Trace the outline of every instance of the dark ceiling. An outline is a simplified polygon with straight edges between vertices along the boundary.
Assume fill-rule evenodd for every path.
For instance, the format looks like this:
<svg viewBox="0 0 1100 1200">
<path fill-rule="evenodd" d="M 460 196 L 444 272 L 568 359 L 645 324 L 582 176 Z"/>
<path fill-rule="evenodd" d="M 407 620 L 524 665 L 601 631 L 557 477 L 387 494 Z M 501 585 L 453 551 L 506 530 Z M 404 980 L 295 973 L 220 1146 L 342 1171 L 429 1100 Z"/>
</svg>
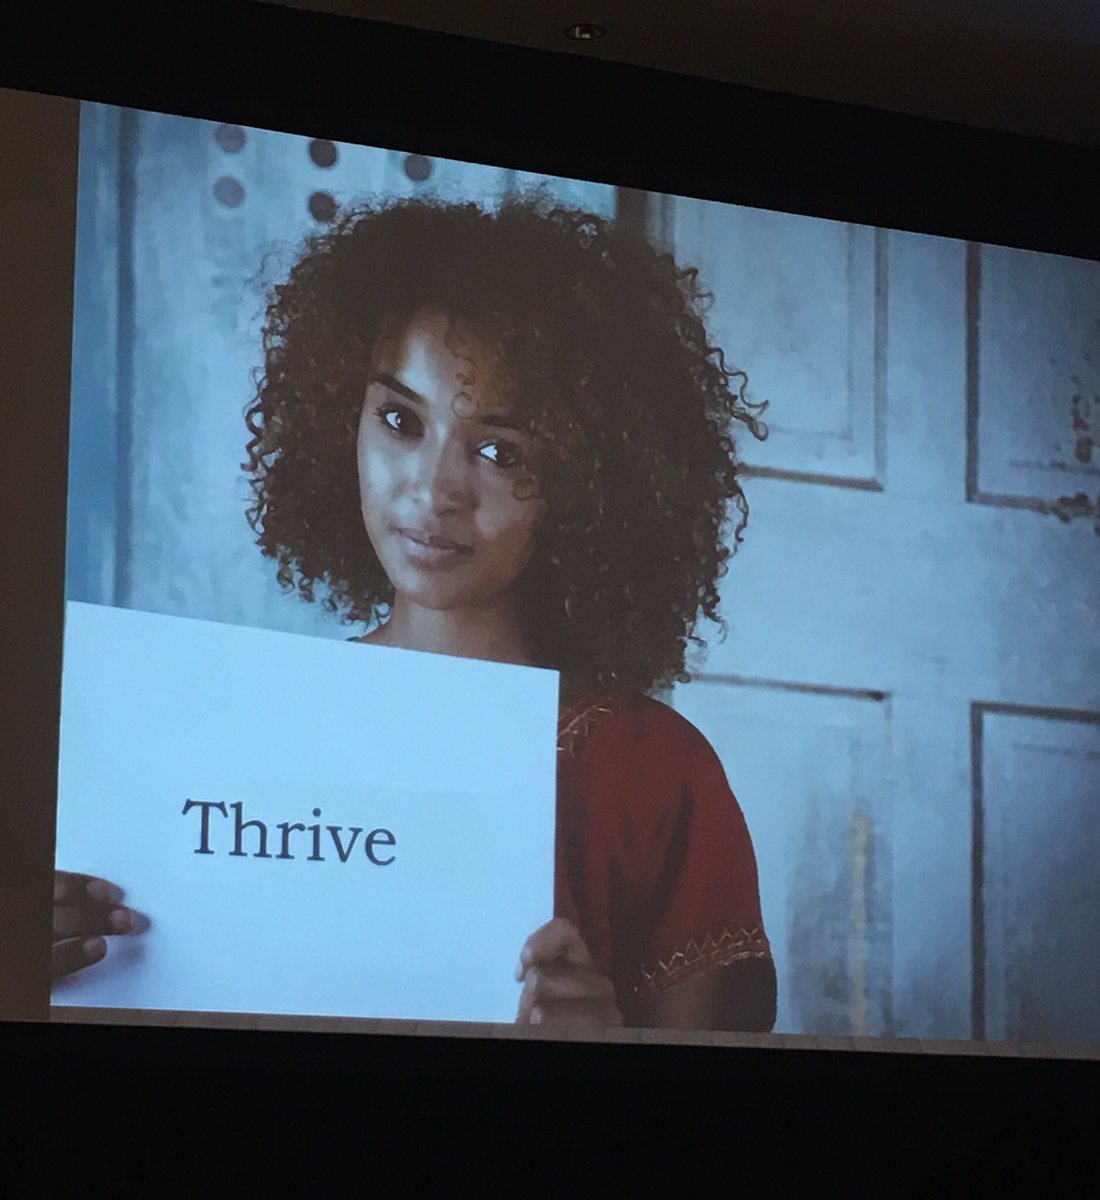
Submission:
<svg viewBox="0 0 1100 1200">
<path fill-rule="evenodd" d="M 772 90 L 824 98 L 1100 147 L 1100 0 L 262 0 L 302 8 L 571 53 L 591 55 Z M 568 41 L 562 30 L 580 21 L 606 26 L 607 36 L 592 42 Z"/>
</svg>

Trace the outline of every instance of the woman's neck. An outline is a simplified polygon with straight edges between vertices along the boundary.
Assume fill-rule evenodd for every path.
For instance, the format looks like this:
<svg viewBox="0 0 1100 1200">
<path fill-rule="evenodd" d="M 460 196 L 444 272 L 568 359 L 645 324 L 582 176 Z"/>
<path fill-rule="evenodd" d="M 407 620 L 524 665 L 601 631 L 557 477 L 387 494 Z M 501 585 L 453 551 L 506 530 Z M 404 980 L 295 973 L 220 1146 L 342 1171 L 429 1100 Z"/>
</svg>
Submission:
<svg viewBox="0 0 1100 1200">
<path fill-rule="evenodd" d="M 523 665 L 535 665 L 522 632 L 511 601 L 503 598 L 496 604 L 471 608 L 440 611 L 405 602 L 398 596 L 395 601 L 388 619 L 364 638 L 366 642 L 392 647 Z"/>
</svg>

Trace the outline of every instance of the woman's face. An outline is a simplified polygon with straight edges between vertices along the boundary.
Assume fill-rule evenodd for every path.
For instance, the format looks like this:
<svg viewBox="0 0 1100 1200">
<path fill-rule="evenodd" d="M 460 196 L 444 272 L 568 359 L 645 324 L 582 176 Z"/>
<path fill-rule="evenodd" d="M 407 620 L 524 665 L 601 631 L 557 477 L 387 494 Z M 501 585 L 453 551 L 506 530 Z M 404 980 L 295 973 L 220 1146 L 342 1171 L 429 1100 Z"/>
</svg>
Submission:
<svg viewBox="0 0 1100 1200">
<path fill-rule="evenodd" d="M 371 541 L 398 599 L 435 610 L 477 607 L 499 600 L 517 578 L 531 555 L 536 527 L 543 512 L 529 469 L 531 440 L 511 421 L 510 376 L 498 351 L 474 330 L 440 311 L 423 310 L 375 346 L 359 428 L 357 448 L 362 515 Z"/>
</svg>

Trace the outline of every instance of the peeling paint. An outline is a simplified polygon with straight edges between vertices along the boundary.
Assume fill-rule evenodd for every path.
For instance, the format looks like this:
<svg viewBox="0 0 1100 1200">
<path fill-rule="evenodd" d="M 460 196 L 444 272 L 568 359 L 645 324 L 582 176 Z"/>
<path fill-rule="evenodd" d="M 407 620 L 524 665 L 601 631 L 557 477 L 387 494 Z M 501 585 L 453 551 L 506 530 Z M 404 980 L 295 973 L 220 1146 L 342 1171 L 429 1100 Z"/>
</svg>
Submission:
<svg viewBox="0 0 1100 1200">
<path fill-rule="evenodd" d="M 1064 496 L 1053 502 L 1048 503 L 1045 507 L 1046 512 L 1057 517 L 1062 523 L 1067 523 L 1078 517 L 1088 518 L 1093 517 L 1100 509 L 1100 495 L 1095 505 L 1084 492 L 1079 492 L 1072 496 Z"/>
<path fill-rule="evenodd" d="M 1074 437 L 1074 457 L 1078 464 L 1090 465 L 1093 461 L 1096 449 L 1096 440 L 1093 434 L 1093 413 L 1100 409 L 1100 393 L 1089 398 L 1080 392 L 1075 392 L 1070 398 L 1070 414 L 1072 430 Z M 1041 511 L 1055 516 L 1065 524 L 1079 518 L 1094 519 L 1094 532 L 1100 537 L 1100 494 L 1093 502 L 1084 491 L 1071 496 L 1067 495 L 1043 505 Z M 1080 386 L 1082 380 L 1077 376 L 1071 376 L 1071 382 Z M 1061 445 L 1056 448 L 1061 453 Z"/>
</svg>

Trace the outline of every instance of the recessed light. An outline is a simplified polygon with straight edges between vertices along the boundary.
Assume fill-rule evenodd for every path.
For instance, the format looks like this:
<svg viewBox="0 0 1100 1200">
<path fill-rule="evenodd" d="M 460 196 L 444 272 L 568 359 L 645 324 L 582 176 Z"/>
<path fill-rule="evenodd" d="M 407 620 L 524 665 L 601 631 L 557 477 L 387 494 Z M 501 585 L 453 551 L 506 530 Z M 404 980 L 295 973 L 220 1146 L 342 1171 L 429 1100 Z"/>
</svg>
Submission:
<svg viewBox="0 0 1100 1200">
<path fill-rule="evenodd" d="M 564 31 L 565 36 L 573 40 L 584 41 L 598 40 L 607 34 L 606 27 L 593 23 L 579 23 L 567 27 Z"/>
</svg>

